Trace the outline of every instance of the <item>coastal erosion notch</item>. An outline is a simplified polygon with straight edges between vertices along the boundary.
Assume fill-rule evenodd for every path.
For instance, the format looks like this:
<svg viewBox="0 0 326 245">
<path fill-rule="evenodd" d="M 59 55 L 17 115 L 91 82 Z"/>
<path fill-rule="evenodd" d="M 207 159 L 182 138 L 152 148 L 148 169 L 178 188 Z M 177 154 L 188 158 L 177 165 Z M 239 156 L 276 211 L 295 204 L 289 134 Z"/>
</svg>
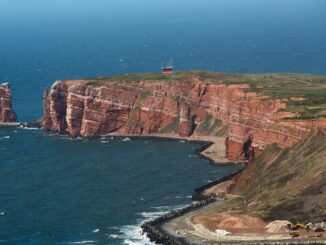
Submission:
<svg viewBox="0 0 326 245">
<path fill-rule="evenodd" d="M 250 84 L 226 84 L 220 81 L 212 82 L 206 82 L 195 76 L 190 76 L 183 79 L 175 80 L 171 79 L 161 80 L 136 80 L 125 81 L 109 79 L 100 81 L 84 80 L 57 81 L 44 95 L 44 115 L 43 126 L 45 131 L 66 132 L 73 136 L 90 137 L 111 134 L 149 135 L 153 134 L 172 135 L 185 137 L 208 136 L 221 136 L 226 137 L 226 157 L 231 160 L 244 160 L 249 158 L 247 150 L 258 155 L 268 145 L 275 143 L 283 148 L 290 147 L 299 142 L 303 137 L 316 128 L 326 128 L 326 119 L 306 120 L 300 119 L 296 113 L 284 111 L 287 105 L 285 99 L 276 99 L 259 93 L 248 91 Z"/>
</svg>

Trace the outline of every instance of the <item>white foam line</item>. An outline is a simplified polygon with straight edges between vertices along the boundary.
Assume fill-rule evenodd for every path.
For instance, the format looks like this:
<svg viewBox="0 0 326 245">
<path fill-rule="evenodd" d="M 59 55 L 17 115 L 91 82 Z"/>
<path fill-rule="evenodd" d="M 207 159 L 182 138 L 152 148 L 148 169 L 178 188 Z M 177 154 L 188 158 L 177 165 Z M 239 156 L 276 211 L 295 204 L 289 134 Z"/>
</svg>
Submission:
<svg viewBox="0 0 326 245">
<path fill-rule="evenodd" d="M 42 130 L 40 128 L 32 127 L 28 127 L 20 126 L 20 128 L 27 130 Z"/>
<path fill-rule="evenodd" d="M 132 140 L 128 137 L 125 138 L 120 141 L 125 142 L 130 141 Z"/>
<path fill-rule="evenodd" d="M 142 235 L 142 231 L 141 226 L 142 222 L 135 225 L 128 225 L 121 228 L 120 231 L 122 233 L 121 237 L 124 239 L 123 243 L 129 245 L 151 245 L 155 244 L 151 242 L 150 241 L 146 235 Z"/>
<path fill-rule="evenodd" d="M 142 232 L 141 225 L 144 223 L 159 217 L 173 210 L 177 210 L 185 207 L 187 205 L 183 204 L 185 205 L 163 206 L 157 207 L 153 207 L 151 208 L 159 211 L 151 212 L 144 212 L 138 213 L 144 218 L 135 225 L 130 225 L 122 226 L 119 230 L 120 235 L 116 234 L 112 234 L 108 235 L 112 238 L 121 239 L 125 240 L 123 242 L 123 243 L 129 245 L 152 245 L 155 243 L 150 242 L 149 238 L 145 235 L 147 234 L 142 234 Z"/>
<path fill-rule="evenodd" d="M 91 244 L 96 243 L 96 241 L 90 240 L 86 240 L 82 241 L 71 242 L 67 242 L 64 244 Z"/>
</svg>

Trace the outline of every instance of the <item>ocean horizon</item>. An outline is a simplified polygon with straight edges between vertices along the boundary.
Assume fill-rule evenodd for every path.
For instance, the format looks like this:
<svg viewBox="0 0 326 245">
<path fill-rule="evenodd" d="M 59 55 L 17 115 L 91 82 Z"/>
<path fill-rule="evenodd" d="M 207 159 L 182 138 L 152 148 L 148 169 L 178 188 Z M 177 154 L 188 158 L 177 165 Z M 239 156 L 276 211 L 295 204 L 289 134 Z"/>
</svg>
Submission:
<svg viewBox="0 0 326 245">
<path fill-rule="evenodd" d="M 57 80 L 79 79 L 125 73 L 159 72 L 163 63 L 172 60 L 175 71 L 201 70 L 242 73 L 299 73 L 326 74 L 326 2 L 322 0 L 247 0 L 213 0 L 177 1 L 127 0 L 117 1 L 59 0 L 53 1 L 31 0 L 0 0 L 0 82 L 9 81 L 13 92 L 13 106 L 18 116 L 18 121 L 32 121 L 42 117 L 43 107 L 43 92 Z M 0 128 L 0 244 L 150 244 L 149 240 L 141 235 L 140 225 L 167 212 L 190 204 L 193 190 L 239 169 L 240 165 L 215 166 L 194 153 L 203 144 L 159 139 L 137 139 L 104 137 L 88 139 L 77 138 L 20 127 L 20 128 Z"/>
<path fill-rule="evenodd" d="M 326 5 L 323 0 L 281 0 L 267 1 L 251 0 L 247 1 L 211 0 L 199 1 L 173 0 L 157 1 L 141 0 L 136 2 L 131 0 L 115 1 L 97 0 L 94 4 L 86 0 L 50 1 L 32 0 L 25 2 L 18 0 L 2 0 L 0 4 L 0 81 L 10 81 L 14 95 L 14 107 L 20 121 L 30 121 L 42 117 L 42 98 L 44 90 L 51 87 L 55 80 L 75 79 L 124 73 L 159 72 L 162 64 L 172 59 L 176 71 L 199 70 L 244 73 L 303 73 L 326 74 L 326 42 L 325 15 Z"/>
</svg>

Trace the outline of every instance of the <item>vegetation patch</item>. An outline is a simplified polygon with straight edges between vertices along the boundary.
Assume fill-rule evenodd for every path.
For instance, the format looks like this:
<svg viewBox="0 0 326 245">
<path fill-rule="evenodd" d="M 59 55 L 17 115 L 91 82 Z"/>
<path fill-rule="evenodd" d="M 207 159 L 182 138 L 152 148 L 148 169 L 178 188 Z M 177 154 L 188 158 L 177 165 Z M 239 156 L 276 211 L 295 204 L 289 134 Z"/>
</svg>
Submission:
<svg viewBox="0 0 326 245">
<path fill-rule="evenodd" d="M 219 130 L 215 133 L 215 137 L 216 136 L 220 137 L 225 136 L 229 129 L 229 125 L 225 125 L 219 128 Z"/>
<path fill-rule="evenodd" d="M 201 135 L 210 135 L 217 131 L 218 128 L 222 125 L 222 121 L 218 119 L 216 119 L 212 116 L 208 114 L 207 114 L 204 119 L 203 121 L 198 127 L 196 131 L 196 133 L 197 133 Z"/>
<path fill-rule="evenodd" d="M 160 129 L 159 132 L 162 133 L 177 133 L 179 130 L 179 125 L 180 117 L 178 116 L 174 118 L 172 122 L 165 127 Z"/>
<path fill-rule="evenodd" d="M 267 221 L 278 219 L 286 219 L 295 222 L 316 222 L 326 216 L 326 193 L 323 189 L 326 183 L 326 167 L 325 163 L 326 159 L 326 135 L 320 132 L 310 136 L 290 149 L 281 149 L 275 145 L 270 146 L 258 157 L 250 163 L 240 177 L 240 183 L 246 183 L 238 187 L 234 192 L 243 196 L 245 205 L 240 207 L 244 213 L 262 218 Z"/>
<path fill-rule="evenodd" d="M 143 100 L 144 99 L 151 95 L 151 91 L 147 90 L 143 90 L 139 95 L 139 99 Z"/>
<path fill-rule="evenodd" d="M 99 80 L 90 80 L 89 82 L 88 80 L 86 84 L 89 86 L 96 87 L 101 85 L 101 81 Z"/>
</svg>

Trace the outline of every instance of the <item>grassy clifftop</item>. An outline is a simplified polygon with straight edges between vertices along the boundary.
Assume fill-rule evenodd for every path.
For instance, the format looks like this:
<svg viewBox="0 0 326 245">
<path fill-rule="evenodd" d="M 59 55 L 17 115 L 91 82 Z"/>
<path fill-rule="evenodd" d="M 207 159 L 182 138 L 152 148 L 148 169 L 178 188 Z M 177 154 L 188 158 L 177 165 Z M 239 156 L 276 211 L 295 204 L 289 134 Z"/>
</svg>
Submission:
<svg viewBox="0 0 326 245">
<path fill-rule="evenodd" d="M 237 84 L 249 84 L 250 88 L 249 91 L 257 92 L 276 98 L 283 99 L 296 97 L 297 98 L 303 98 L 303 100 L 292 100 L 287 102 L 287 111 L 296 112 L 301 116 L 297 119 L 307 119 L 326 118 L 326 76 L 303 74 L 245 74 L 223 73 L 203 71 L 192 71 L 188 72 L 178 72 L 170 74 L 154 73 L 122 74 L 109 77 L 101 77 L 89 79 L 89 84 L 96 86 L 109 81 L 119 81 L 123 82 L 134 81 L 185 81 L 190 80 L 190 78 L 196 77 L 205 82 L 212 83 Z"/>
</svg>

